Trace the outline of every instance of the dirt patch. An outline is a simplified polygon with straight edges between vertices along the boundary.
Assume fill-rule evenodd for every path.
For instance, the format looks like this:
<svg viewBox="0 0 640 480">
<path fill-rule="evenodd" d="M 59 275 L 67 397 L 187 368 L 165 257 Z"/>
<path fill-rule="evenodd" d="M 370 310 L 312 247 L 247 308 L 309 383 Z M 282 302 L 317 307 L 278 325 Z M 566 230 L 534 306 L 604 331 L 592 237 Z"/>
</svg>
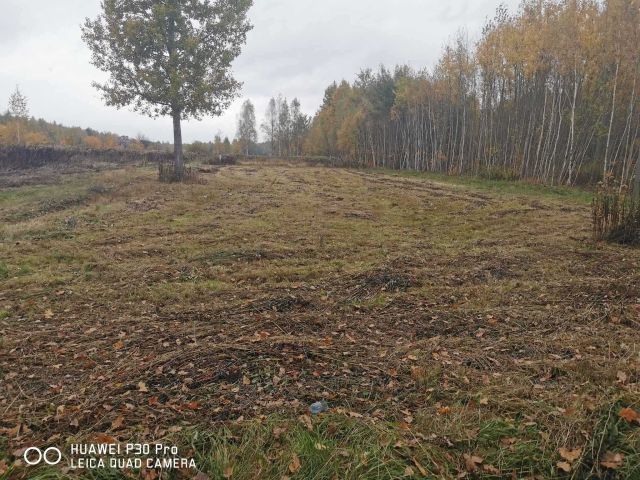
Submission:
<svg viewBox="0 0 640 480">
<path fill-rule="evenodd" d="M 252 311 L 257 312 L 266 312 L 270 311 L 279 312 L 289 312 L 293 310 L 304 310 L 312 307 L 312 302 L 307 299 L 298 296 L 290 295 L 285 297 L 267 298 L 251 303 L 247 308 Z"/>
<path fill-rule="evenodd" d="M 418 285 L 416 279 L 407 274 L 401 273 L 395 270 L 383 269 L 371 271 L 353 276 L 346 282 L 347 301 L 351 301 L 369 299 L 385 292 L 389 293 L 404 292 L 409 289 Z"/>
</svg>

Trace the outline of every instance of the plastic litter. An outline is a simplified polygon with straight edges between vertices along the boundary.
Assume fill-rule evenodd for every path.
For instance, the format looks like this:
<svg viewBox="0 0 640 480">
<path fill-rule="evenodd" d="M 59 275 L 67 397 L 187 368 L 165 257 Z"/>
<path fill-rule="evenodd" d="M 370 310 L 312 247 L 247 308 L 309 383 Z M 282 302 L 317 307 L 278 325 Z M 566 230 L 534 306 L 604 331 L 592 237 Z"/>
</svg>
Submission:
<svg viewBox="0 0 640 480">
<path fill-rule="evenodd" d="M 310 406 L 309 411 L 310 409 L 311 414 L 316 415 L 325 412 L 329 410 L 329 407 L 326 401 L 320 401 L 315 403 L 314 403 Z"/>
</svg>

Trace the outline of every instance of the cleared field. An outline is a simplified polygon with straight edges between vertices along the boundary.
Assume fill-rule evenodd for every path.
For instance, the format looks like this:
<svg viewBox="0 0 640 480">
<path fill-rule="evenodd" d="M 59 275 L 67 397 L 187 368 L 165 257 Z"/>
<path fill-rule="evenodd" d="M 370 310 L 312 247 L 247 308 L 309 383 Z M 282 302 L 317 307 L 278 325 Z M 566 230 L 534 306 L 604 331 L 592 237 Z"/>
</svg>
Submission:
<svg viewBox="0 0 640 480">
<path fill-rule="evenodd" d="M 206 174 L 198 185 L 160 185 L 151 169 L 136 168 L 65 175 L 48 185 L 7 188 L 0 192 L 0 432 L 0 478 L 68 478 L 82 473 L 27 469 L 13 463 L 22 448 L 33 445 L 59 445 L 98 438 L 174 442 L 196 458 L 199 470 L 213 479 L 444 478 L 640 478 L 640 420 L 620 417 L 621 408 L 640 408 L 640 250 L 591 242 L 589 196 L 583 192 L 524 185 L 314 167 L 275 162 L 245 163 Z M 326 399 L 331 411 L 319 416 L 307 416 L 309 404 Z M 103 471 L 86 478 L 129 478 L 127 474 Z M 175 471 L 167 475 L 190 477 L 195 473 Z"/>
</svg>

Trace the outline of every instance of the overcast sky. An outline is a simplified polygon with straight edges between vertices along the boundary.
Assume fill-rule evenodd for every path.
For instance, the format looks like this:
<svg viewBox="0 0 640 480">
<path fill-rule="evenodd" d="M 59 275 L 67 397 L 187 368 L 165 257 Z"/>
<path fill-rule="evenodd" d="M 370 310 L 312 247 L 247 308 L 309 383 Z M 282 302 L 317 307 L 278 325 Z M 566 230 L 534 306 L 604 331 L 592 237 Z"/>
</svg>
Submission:
<svg viewBox="0 0 640 480">
<path fill-rule="evenodd" d="M 240 99 L 221 117 L 185 124 L 182 129 L 185 141 L 210 141 L 217 132 L 233 137 L 241 99 L 249 98 L 255 103 L 259 123 L 269 98 L 280 93 L 289 98 L 298 97 L 306 114 L 313 114 L 320 105 L 325 88 L 334 80 L 352 80 L 361 69 L 381 65 L 408 64 L 416 68 L 432 67 L 437 60 L 444 44 L 460 29 L 465 29 L 472 40 L 477 38 L 487 18 L 492 17 L 501 2 L 514 11 L 520 0 L 257 0 L 249 13 L 254 27 L 242 54 L 234 64 L 235 77 L 244 84 Z M 71 126 L 87 127 L 132 136 L 141 133 L 154 140 L 172 141 L 171 121 L 167 118 L 153 120 L 132 112 L 104 106 L 98 94 L 91 86 L 91 81 L 103 79 L 103 74 L 89 64 L 90 53 L 80 39 L 80 25 L 86 17 L 95 17 L 99 12 L 100 0 L 0 0 L 2 11 L 0 18 L 0 109 L 5 111 L 10 93 L 18 83 L 28 98 L 31 115 Z"/>
</svg>

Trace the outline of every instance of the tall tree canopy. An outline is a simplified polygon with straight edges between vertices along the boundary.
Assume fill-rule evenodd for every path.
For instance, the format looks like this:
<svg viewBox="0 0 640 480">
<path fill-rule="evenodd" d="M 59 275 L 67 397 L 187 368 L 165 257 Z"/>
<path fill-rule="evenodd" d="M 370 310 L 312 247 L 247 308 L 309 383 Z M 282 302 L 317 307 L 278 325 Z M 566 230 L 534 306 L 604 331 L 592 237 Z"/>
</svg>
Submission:
<svg viewBox="0 0 640 480">
<path fill-rule="evenodd" d="M 92 64 L 110 75 L 105 84 L 93 83 L 101 91 L 107 105 L 119 107 L 132 106 L 134 110 L 152 117 L 171 116 L 173 120 L 176 169 L 181 173 L 183 166 L 181 121 L 190 118 L 200 119 L 206 115 L 219 115 L 227 108 L 236 95 L 241 84 L 232 77 L 231 63 L 240 54 L 251 26 L 246 17 L 253 0 L 102 0 L 102 12 L 95 20 L 87 19 L 83 27 L 83 38 L 92 51 Z"/>
<path fill-rule="evenodd" d="M 555 184 L 592 183 L 612 174 L 626 184 L 640 171 L 640 125 L 640 0 L 523 0 L 514 15 L 501 6 L 494 18 L 487 23 L 479 42 L 472 46 L 462 33 L 444 51 L 433 71 L 414 71 L 404 66 L 393 70 L 363 71 L 353 83 L 332 84 L 326 91 L 324 102 L 314 120 L 305 144 L 308 152 L 336 157 L 349 164 L 528 179 Z"/>
</svg>

